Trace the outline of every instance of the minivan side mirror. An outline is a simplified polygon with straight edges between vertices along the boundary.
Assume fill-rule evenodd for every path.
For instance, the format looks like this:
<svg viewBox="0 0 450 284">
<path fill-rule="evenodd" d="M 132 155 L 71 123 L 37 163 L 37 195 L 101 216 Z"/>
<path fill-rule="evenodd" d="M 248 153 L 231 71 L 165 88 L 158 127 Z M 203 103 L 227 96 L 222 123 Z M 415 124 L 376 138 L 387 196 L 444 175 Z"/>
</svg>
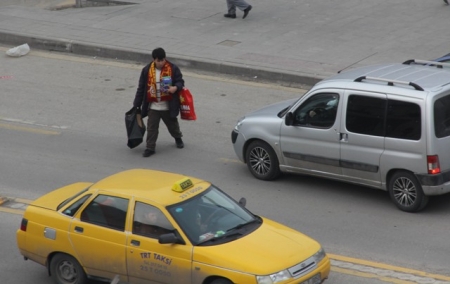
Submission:
<svg viewBox="0 0 450 284">
<path fill-rule="evenodd" d="M 293 125 L 294 120 L 294 116 L 292 112 L 288 112 L 285 117 L 285 125 L 289 126 Z"/>
</svg>

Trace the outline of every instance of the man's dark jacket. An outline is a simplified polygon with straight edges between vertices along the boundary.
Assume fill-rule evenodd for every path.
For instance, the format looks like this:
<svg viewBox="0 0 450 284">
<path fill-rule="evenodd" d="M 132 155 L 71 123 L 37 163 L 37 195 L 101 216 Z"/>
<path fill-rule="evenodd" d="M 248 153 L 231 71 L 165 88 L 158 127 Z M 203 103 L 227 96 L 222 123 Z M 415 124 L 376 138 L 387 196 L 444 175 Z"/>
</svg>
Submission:
<svg viewBox="0 0 450 284">
<path fill-rule="evenodd" d="M 151 62 L 142 69 L 139 81 L 139 86 L 138 86 L 133 104 L 134 107 L 141 107 L 142 118 L 148 116 L 149 102 L 147 97 L 148 89 L 148 80 L 149 70 Z M 184 81 L 180 70 L 175 64 L 169 63 L 172 69 L 172 85 L 177 87 L 177 91 L 172 94 L 172 98 L 169 102 L 169 111 L 171 117 L 177 117 L 179 113 L 180 104 L 179 93 L 184 85 Z"/>
</svg>

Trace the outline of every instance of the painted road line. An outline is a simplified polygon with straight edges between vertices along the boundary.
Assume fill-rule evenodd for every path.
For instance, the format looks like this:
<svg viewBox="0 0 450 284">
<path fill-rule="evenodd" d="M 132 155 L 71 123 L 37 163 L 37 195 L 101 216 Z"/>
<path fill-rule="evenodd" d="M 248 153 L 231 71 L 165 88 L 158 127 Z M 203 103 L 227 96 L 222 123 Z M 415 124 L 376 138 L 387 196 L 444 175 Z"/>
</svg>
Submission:
<svg viewBox="0 0 450 284">
<path fill-rule="evenodd" d="M 341 274 L 343 274 L 364 278 L 373 279 L 377 279 L 386 283 L 403 284 L 417 284 L 416 282 L 412 282 L 408 281 L 385 277 L 380 277 L 376 275 L 370 273 L 366 273 L 352 270 L 350 269 L 346 269 L 333 266 L 333 260 L 332 262 L 331 271 Z M 432 282 L 428 282 L 426 283 L 430 283 Z"/>
<path fill-rule="evenodd" d="M 19 209 L 14 209 L 2 207 L 0 207 L 0 212 L 2 212 L 14 214 L 19 215 L 23 215 L 24 211 L 25 210 Z"/>
<path fill-rule="evenodd" d="M 13 214 L 23 215 L 24 212 L 26 208 L 32 201 L 32 200 L 23 199 L 19 198 L 14 198 L 4 197 L 0 196 L 0 212 L 12 213 Z"/>
<path fill-rule="evenodd" d="M 374 262 L 370 261 L 332 254 L 326 254 L 330 257 L 332 265 L 332 270 L 337 272 L 351 275 L 377 279 L 390 283 L 399 283 L 403 284 L 416 283 L 443 284 L 450 284 L 450 278 L 449 276 L 434 274 L 407 268 L 399 267 L 387 264 Z"/>
<path fill-rule="evenodd" d="M 0 122 L 0 128 L 13 130 L 20 131 L 35 133 L 49 135 L 60 135 L 61 133 L 60 131 L 52 130 L 39 129 L 34 127 L 31 126 L 33 125 L 27 126 L 19 125 L 15 125 L 3 123 Z"/>
</svg>

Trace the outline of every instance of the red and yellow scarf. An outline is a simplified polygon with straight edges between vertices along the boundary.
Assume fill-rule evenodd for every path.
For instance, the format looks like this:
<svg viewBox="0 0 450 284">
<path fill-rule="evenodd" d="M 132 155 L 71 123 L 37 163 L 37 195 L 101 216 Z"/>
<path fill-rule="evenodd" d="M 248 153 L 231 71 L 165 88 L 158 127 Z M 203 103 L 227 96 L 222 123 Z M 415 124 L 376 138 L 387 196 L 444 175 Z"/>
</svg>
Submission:
<svg viewBox="0 0 450 284">
<path fill-rule="evenodd" d="M 148 90 L 147 97 L 149 102 L 155 102 L 157 101 L 156 92 L 157 88 L 156 83 L 157 85 L 156 78 L 155 64 L 153 61 L 150 66 L 148 78 Z M 172 69 L 170 64 L 166 59 L 166 61 L 161 70 L 160 76 L 160 80 L 164 77 L 168 76 L 171 77 L 172 75 Z M 168 92 L 164 92 L 160 87 L 160 100 L 162 101 L 166 101 L 171 100 L 172 96 L 173 95 Z"/>
</svg>

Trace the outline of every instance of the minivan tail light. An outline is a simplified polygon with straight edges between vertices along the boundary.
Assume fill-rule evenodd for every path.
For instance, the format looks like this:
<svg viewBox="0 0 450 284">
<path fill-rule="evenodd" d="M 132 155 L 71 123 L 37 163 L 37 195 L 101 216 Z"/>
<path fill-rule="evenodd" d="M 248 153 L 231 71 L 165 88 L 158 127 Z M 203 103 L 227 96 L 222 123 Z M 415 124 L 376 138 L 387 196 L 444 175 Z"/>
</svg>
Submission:
<svg viewBox="0 0 450 284">
<path fill-rule="evenodd" d="M 26 232 L 27 228 L 28 220 L 24 218 L 23 218 L 21 222 L 20 229 L 21 230 L 25 232 Z"/>
<path fill-rule="evenodd" d="M 439 159 L 437 155 L 433 155 L 431 156 L 427 156 L 427 162 L 428 174 L 437 174 L 441 172 L 440 168 Z"/>
</svg>

